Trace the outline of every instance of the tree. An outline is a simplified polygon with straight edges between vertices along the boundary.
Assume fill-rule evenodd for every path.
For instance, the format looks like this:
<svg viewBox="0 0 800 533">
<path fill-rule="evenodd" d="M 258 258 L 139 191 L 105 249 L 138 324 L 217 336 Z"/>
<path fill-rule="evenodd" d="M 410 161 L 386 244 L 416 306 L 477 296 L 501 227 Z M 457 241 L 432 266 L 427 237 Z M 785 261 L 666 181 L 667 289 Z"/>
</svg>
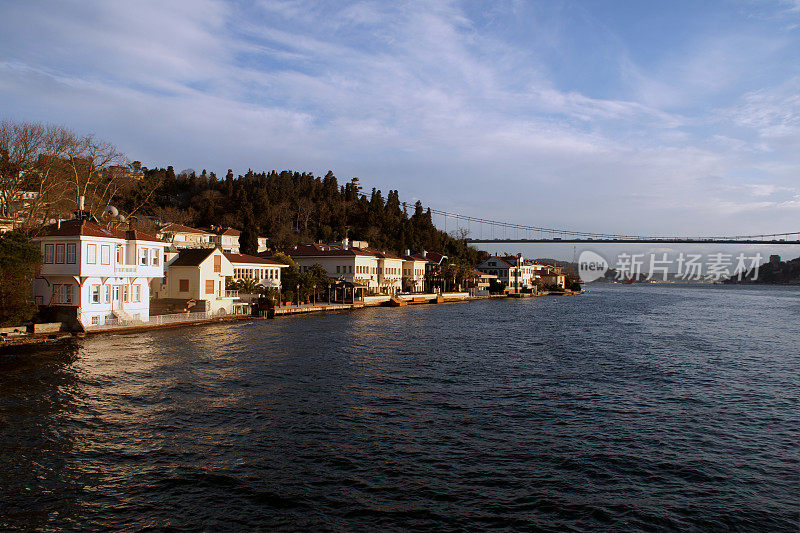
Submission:
<svg viewBox="0 0 800 533">
<path fill-rule="evenodd" d="M 85 210 L 98 215 L 118 192 L 119 187 L 124 180 L 120 173 L 109 171 L 110 167 L 126 165 L 127 160 L 112 144 L 95 139 L 92 135 L 82 136 L 63 126 L 6 121 L 0 122 L 0 216 L 11 217 L 29 229 L 42 225 L 51 217 L 62 216 L 67 212 L 75 209 L 83 197 Z"/>
<path fill-rule="evenodd" d="M 239 246 L 242 254 L 255 255 L 258 251 L 258 230 L 253 219 L 252 215 L 247 215 L 245 218 L 245 223 L 239 239 Z"/>
<path fill-rule="evenodd" d="M 23 234 L 16 232 L 0 233 L 0 325 L 6 326 L 17 325 L 25 322 L 31 318 L 36 310 L 30 298 L 31 292 L 31 284 L 42 262 L 40 248 L 29 241 Z"/>
</svg>

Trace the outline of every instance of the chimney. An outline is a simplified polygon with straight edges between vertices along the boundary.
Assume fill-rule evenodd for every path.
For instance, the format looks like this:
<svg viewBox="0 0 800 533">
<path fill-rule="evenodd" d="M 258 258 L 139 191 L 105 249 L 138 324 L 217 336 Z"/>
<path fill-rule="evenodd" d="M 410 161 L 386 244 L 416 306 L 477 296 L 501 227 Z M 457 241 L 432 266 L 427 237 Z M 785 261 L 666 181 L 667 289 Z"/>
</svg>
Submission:
<svg viewBox="0 0 800 533">
<path fill-rule="evenodd" d="M 85 202 L 85 197 L 83 196 L 79 196 L 78 203 L 78 209 L 79 211 L 83 211 L 84 210 Z"/>
<path fill-rule="evenodd" d="M 405 249 L 404 251 L 404 255 L 406 256 L 410 256 L 411 254 L 411 253 L 410 249 Z"/>
<path fill-rule="evenodd" d="M 421 254 L 423 258 L 427 258 L 427 251 L 423 249 Z"/>
<path fill-rule="evenodd" d="M 60 229 L 61 227 L 61 219 L 58 219 L 57 222 L 57 229 Z"/>
<path fill-rule="evenodd" d="M 350 249 L 349 248 L 349 239 L 346 237 L 345 237 L 342 242 L 342 248 L 346 250 Z"/>
</svg>

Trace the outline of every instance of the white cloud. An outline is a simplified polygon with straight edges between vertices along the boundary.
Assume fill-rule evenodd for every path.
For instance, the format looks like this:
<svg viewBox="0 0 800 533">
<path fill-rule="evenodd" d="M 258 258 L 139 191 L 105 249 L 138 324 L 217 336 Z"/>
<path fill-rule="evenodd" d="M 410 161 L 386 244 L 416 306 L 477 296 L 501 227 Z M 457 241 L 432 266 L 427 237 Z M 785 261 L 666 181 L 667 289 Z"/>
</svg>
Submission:
<svg viewBox="0 0 800 533">
<path fill-rule="evenodd" d="M 684 105 L 693 94 L 710 95 L 737 84 L 753 55 L 776 49 L 773 39 L 760 42 L 739 37 L 715 38 L 681 65 L 677 56 L 652 69 L 643 69 L 622 56 L 635 98 L 589 96 L 574 89 L 560 88 L 545 60 L 535 51 L 482 30 L 455 2 L 359 2 L 346 5 L 264 0 L 254 8 L 208 0 L 197 2 L 165 2 L 48 4 L 28 2 L 10 7 L 0 28 L 0 113 L 19 119 L 56 120 L 109 139 L 146 164 L 226 170 L 293 168 L 323 172 L 330 167 L 342 177 L 357 175 L 368 185 L 399 188 L 406 197 L 418 196 L 437 206 L 462 205 L 481 217 L 491 210 L 497 218 L 602 231 L 622 231 L 633 226 L 645 233 L 664 229 L 732 229 L 731 224 L 779 224 L 797 215 L 797 192 L 788 181 L 798 170 L 797 156 L 789 154 L 798 137 L 798 86 L 796 81 L 745 93 L 730 105 L 696 111 Z M 36 19 L 46 31 L 33 37 L 25 33 L 23 21 Z M 756 49 L 741 61 L 731 58 L 742 45 Z M 765 217 L 770 209 L 790 214 Z M 763 158 L 766 153 L 779 154 L 777 161 Z"/>
</svg>

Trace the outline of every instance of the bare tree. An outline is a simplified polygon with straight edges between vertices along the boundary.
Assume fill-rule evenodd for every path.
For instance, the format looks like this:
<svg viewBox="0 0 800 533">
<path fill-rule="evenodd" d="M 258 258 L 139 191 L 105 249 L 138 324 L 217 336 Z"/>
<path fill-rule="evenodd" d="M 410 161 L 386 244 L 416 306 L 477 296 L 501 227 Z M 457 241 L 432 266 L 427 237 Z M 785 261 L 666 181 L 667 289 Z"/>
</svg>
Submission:
<svg viewBox="0 0 800 533">
<path fill-rule="evenodd" d="M 60 216 L 78 206 L 81 197 L 85 198 L 85 210 L 98 215 L 116 193 L 120 184 L 114 173 L 106 172 L 109 167 L 126 163 L 125 157 L 110 143 L 96 140 L 93 136 L 81 136 L 64 126 L 4 120 L 0 124 L 0 216 L 14 219 L 16 223 L 30 229 L 47 222 L 51 217 Z"/>
</svg>

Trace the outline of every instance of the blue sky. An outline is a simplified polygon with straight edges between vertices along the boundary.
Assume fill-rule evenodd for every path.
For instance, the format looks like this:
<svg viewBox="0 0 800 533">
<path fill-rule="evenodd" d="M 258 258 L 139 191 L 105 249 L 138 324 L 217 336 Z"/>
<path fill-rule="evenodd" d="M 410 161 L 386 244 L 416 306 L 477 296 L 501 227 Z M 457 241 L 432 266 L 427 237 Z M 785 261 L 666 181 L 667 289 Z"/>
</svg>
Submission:
<svg viewBox="0 0 800 533">
<path fill-rule="evenodd" d="M 298 169 L 323 174 L 330 168 L 341 180 L 356 176 L 368 187 L 398 188 L 405 200 L 418 199 L 440 209 L 515 222 L 585 231 L 663 234 L 733 234 L 800 230 L 800 1 L 664 2 L 314 2 L 296 1 L 225 2 L 210 0 L 111 2 L 90 0 L 54 2 L 0 2 L 0 117 L 55 122 L 109 140 L 146 165 L 242 172 L 248 169 Z"/>
</svg>

